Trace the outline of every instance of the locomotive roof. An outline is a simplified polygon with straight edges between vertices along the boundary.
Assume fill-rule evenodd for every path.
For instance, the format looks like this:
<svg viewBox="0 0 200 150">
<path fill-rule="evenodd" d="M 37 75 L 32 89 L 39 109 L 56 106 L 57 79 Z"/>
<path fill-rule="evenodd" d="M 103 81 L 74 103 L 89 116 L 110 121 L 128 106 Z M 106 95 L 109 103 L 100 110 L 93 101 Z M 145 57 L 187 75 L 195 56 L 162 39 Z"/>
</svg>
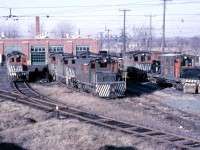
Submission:
<svg viewBox="0 0 200 150">
<path fill-rule="evenodd" d="M 96 58 L 92 57 L 89 57 L 85 58 L 80 58 L 75 61 L 85 63 L 90 63 L 96 61 L 104 61 L 106 59 L 106 60 L 109 59 L 113 59 L 111 58 L 107 58 L 100 57 Z"/>
<path fill-rule="evenodd" d="M 197 57 L 193 55 L 183 54 L 163 54 L 159 56 L 164 57 L 180 57 L 184 56 L 193 57 Z"/>
<path fill-rule="evenodd" d="M 130 52 L 126 52 L 125 55 L 132 55 L 135 56 L 133 55 L 144 54 L 152 54 L 150 52 L 146 51 L 128 51 Z"/>
<path fill-rule="evenodd" d="M 7 56 L 8 58 L 12 56 L 18 56 L 16 55 L 21 56 L 26 56 L 26 55 L 18 51 L 12 51 L 12 52 L 7 54 Z"/>
</svg>

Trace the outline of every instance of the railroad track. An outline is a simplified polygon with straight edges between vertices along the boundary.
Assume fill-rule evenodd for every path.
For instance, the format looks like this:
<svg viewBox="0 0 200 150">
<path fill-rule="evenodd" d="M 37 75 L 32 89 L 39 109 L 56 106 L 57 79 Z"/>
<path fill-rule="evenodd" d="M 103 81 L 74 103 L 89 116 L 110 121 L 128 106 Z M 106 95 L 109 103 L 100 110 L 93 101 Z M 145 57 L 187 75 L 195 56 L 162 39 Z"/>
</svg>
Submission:
<svg viewBox="0 0 200 150">
<path fill-rule="evenodd" d="M 142 108 L 140 109 L 136 109 L 134 110 L 139 111 L 149 115 L 150 116 L 157 118 L 159 118 L 164 121 L 173 121 L 173 125 L 180 125 L 186 129 L 195 131 L 199 131 L 200 129 L 200 116 L 195 114 L 192 114 L 176 108 L 176 109 L 173 108 L 168 105 L 163 103 L 158 100 L 159 99 L 161 99 L 164 97 L 157 96 L 158 99 L 157 99 L 148 95 L 143 95 L 143 98 L 147 100 L 145 101 L 140 102 L 132 101 L 130 99 L 129 103 L 138 108 Z M 148 85 L 147 87 L 136 83 L 135 85 L 134 83 L 134 88 L 132 87 L 127 88 L 127 91 L 131 93 L 135 88 L 140 91 L 147 91 L 148 93 Z"/>
<path fill-rule="evenodd" d="M 177 148 L 186 149 L 200 149 L 200 140 L 197 140 L 190 138 L 178 135 L 172 133 L 168 133 L 160 130 L 158 130 L 143 126 L 132 123 L 125 122 L 117 120 L 116 119 L 100 115 L 89 113 L 91 112 L 86 112 L 76 108 L 62 104 L 58 102 L 44 97 L 37 93 L 33 92 L 30 94 L 31 89 L 27 93 L 29 85 L 24 87 L 23 82 L 19 84 L 14 84 L 17 90 L 19 89 L 20 95 L 15 92 L 9 92 L 1 90 L 0 91 L 0 96 L 15 101 L 25 104 L 26 104 L 42 109 L 46 111 L 54 111 L 63 117 L 73 117 L 86 122 L 89 123 L 103 127 L 107 128 L 112 129 L 126 133 L 135 135 L 139 137 L 145 137 L 151 139 L 158 141 L 156 142 L 166 143 Z M 32 94 L 35 93 L 35 95 Z"/>
</svg>

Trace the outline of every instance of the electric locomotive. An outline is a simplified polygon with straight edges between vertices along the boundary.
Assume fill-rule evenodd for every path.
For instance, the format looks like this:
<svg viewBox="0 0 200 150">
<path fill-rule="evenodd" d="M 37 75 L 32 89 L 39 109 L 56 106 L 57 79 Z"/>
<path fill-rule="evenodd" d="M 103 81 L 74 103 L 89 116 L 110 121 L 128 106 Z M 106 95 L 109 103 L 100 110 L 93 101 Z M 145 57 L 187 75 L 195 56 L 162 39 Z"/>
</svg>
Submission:
<svg viewBox="0 0 200 150">
<path fill-rule="evenodd" d="M 85 91 L 91 93 L 100 97 L 104 97 L 111 98 L 121 97 L 125 96 L 125 92 L 126 88 L 125 82 L 120 80 L 117 75 L 118 71 L 118 61 L 109 57 L 104 57 L 99 55 L 93 56 L 89 56 L 89 55 L 82 57 L 81 56 L 77 57 L 76 57 L 71 54 L 51 54 L 50 56 L 49 69 L 50 74 L 52 75 L 55 80 L 61 81 L 74 88 Z"/>
<path fill-rule="evenodd" d="M 186 93 L 200 93 L 200 68 L 195 65 L 195 64 L 197 60 L 197 56 L 188 55 L 182 54 L 163 54 L 158 57 L 158 60 L 154 60 L 152 64 L 151 73 L 148 73 L 149 80 L 163 85 L 165 84 L 169 84 L 173 86 L 177 89 L 182 90 Z"/>
<path fill-rule="evenodd" d="M 27 63 L 27 56 L 24 54 L 18 51 L 14 51 L 11 53 L 7 54 L 7 70 L 8 78 L 12 81 L 16 81 L 29 80 L 29 73 Z"/>
<path fill-rule="evenodd" d="M 126 52 L 123 56 L 122 69 L 121 67 L 122 72 L 127 72 L 127 76 L 130 78 L 133 78 L 140 81 L 144 81 L 148 79 L 147 76 L 147 72 L 150 72 L 151 70 L 151 66 L 152 62 L 151 55 L 153 55 L 149 52 L 145 51 L 129 51 L 131 52 Z"/>
</svg>

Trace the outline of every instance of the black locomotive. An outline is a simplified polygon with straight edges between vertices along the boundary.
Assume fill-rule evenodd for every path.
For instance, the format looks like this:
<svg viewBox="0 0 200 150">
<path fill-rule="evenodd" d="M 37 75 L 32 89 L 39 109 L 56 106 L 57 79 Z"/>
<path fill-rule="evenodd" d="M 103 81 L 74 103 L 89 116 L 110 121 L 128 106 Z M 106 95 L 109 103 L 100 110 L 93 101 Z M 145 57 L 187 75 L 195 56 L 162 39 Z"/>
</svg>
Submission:
<svg viewBox="0 0 200 150">
<path fill-rule="evenodd" d="M 97 55 L 93 55 L 81 56 L 77 57 L 71 54 L 58 54 L 54 53 L 56 54 L 51 54 L 49 57 L 49 66 L 48 64 L 49 71 L 55 81 L 56 80 L 61 81 L 72 87 L 91 93 L 100 97 L 105 97 L 112 98 L 125 96 L 125 94 L 126 86 L 124 81 L 120 81 L 120 78 L 117 77 L 118 69 L 118 60 L 110 57 Z"/>
<path fill-rule="evenodd" d="M 158 57 L 158 60 L 154 60 L 152 64 L 151 73 L 148 73 L 149 80 L 152 81 L 156 82 L 163 85 L 166 84 L 170 84 L 176 88 L 177 89 L 182 90 L 186 93 L 200 93 L 200 69 L 196 64 L 197 60 L 197 56 L 188 55 L 184 54 L 163 54 Z"/>
</svg>

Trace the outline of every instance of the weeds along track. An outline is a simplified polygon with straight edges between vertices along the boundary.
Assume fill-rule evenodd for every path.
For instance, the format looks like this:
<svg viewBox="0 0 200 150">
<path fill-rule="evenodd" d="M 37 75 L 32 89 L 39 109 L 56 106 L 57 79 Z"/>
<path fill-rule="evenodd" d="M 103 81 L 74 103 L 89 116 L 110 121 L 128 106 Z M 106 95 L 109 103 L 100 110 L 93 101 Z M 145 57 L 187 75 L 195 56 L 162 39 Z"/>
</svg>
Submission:
<svg viewBox="0 0 200 150">
<path fill-rule="evenodd" d="M 200 132 L 200 116 L 198 115 L 192 114 L 176 108 L 171 107 L 168 105 L 161 102 L 161 100 L 165 97 L 158 95 L 154 95 L 154 93 L 151 97 L 150 94 L 146 94 L 142 95 L 142 97 L 143 101 L 135 101 L 130 99 L 129 102 L 134 106 L 138 108 L 133 110 L 136 111 L 140 111 L 145 114 L 155 118 L 158 119 L 165 121 L 173 122 L 173 125 L 180 126 L 180 125 L 184 127 L 185 129 L 192 130 L 199 132 Z M 147 90 L 149 90 L 149 87 L 136 83 L 138 84 L 134 84 L 134 86 L 130 86 L 126 89 L 131 93 L 134 89 L 137 89 L 137 91 L 147 91 L 147 93 L 151 93 Z"/>
<path fill-rule="evenodd" d="M 35 92 L 30 92 L 30 91 L 34 91 L 28 87 L 30 86 L 24 85 L 27 83 L 22 82 L 20 83 L 16 83 L 12 85 L 15 86 L 15 90 L 19 91 L 19 94 L 15 92 L 9 92 L 1 90 L 0 91 L 0 96 L 10 100 L 18 102 L 36 107 L 46 111 L 55 111 L 55 113 L 59 114 L 60 117 L 73 117 L 85 122 L 89 123 L 114 130 L 123 132 L 127 134 L 132 134 L 139 137 L 152 139 L 158 142 L 168 144 L 177 148 L 192 149 L 199 149 L 200 147 L 200 140 L 196 140 L 191 138 L 186 137 L 158 130 L 135 124 L 121 121 L 115 119 L 100 115 L 89 113 L 73 107 L 65 105 L 53 100 L 46 98 Z M 30 89 L 29 92 L 28 93 L 28 89 Z"/>
</svg>

